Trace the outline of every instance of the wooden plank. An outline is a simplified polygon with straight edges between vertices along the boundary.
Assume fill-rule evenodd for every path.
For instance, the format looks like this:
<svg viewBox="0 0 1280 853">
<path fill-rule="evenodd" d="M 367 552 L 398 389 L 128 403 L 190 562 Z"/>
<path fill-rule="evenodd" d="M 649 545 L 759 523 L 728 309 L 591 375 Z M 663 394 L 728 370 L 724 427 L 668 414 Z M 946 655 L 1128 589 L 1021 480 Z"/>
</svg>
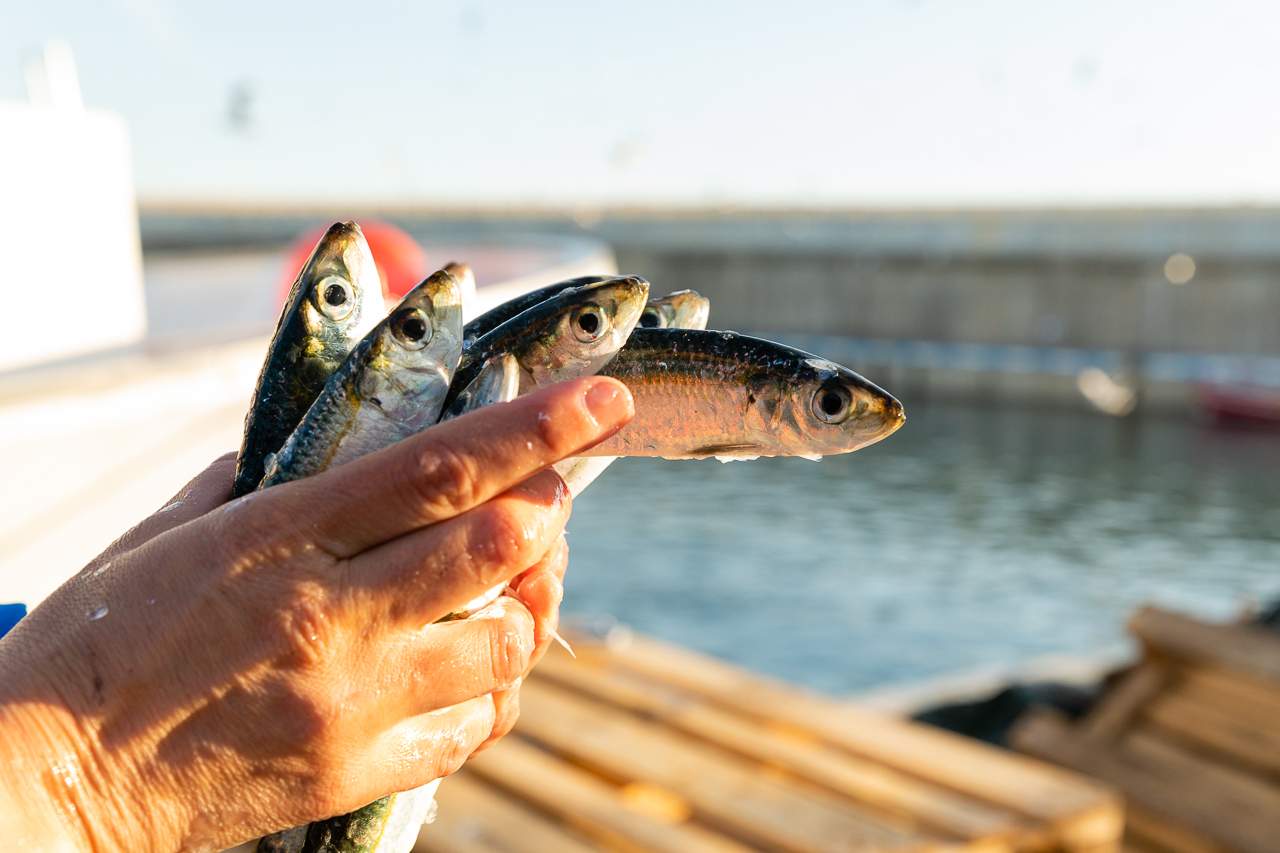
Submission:
<svg viewBox="0 0 1280 853">
<path fill-rule="evenodd" d="M 1145 661 L 1124 677 L 1110 690 L 1102 698 L 1078 726 L 1078 732 L 1083 737 L 1099 740 L 1111 740 L 1118 736 L 1144 705 L 1168 683 L 1169 677 L 1168 669 L 1162 662 Z"/>
<path fill-rule="evenodd" d="M 1194 790 L 1210 790 L 1218 800 L 1221 821 L 1231 821 L 1242 815 L 1247 822 L 1259 816 L 1267 819 L 1258 825 L 1269 827 L 1272 840 L 1280 841 L 1280 786 L 1273 785 L 1236 767 L 1208 759 L 1151 732 L 1134 730 L 1123 741 L 1125 751 L 1150 766 L 1170 775 L 1165 778 L 1180 778 Z"/>
<path fill-rule="evenodd" d="M 1188 661 L 1206 663 L 1280 683 L 1280 637 L 1275 632 L 1257 626 L 1208 624 L 1184 615 L 1152 607 L 1142 607 L 1129 621 L 1129 629 L 1149 647 L 1167 655 Z"/>
<path fill-rule="evenodd" d="M 1163 746 L 1152 748 L 1149 738 L 1131 735 L 1118 744 L 1098 744 L 1078 737 L 1060 716 L 1047 711 L 1027 715 L 1015 728 L 1012 737 L 1017 747 L 1089 773 L 1115 784 L 1138 805 L 1158 819 L 1181 826 L 1209 840 L 1245 853 L 1274 853 L 1276 839 L 1280 837 L 1280 804 L 1233 783 L 1223 790 L 1221 774 L 1211 773 L 1205 762 L 1196 761 Z"/>
<path fill-rule="evenodd" d="M 565 828 L 557 825 L 470 777 L 465 770 L 448 779 L 438 790 L 439 813 L 436 822 L 425 825 L 413 850 L 418 853 L 526 853 L 530 851 L 556 851 L 560 853 L 592 853 L 596 848 Z"/>
<path fill-rule="evenodd" d="M 785 770 L 857 801 L 894 814 L 905 824 L 939 832 L 948 837 L 972 842 L 987 841 L 995 848 L 1008 847 L 1007 842 L 1027 828 L 1025 820 L 1010 813 L 826 746 L 815 738 L 799 739 L 730 713 L 635 674 L 568 659 L 566 655 L 548 655 L 539 667 L 538 676 L 597 698 L 753 760 Z"/>
<path fill-rule="evenodd" d="M 1270 730 L 1257 727 L 1241 721 L 1230 706 L 1203 703 L 1183 694 L 1170 693 L 1154 699 L 1143 712 L 1145 720 L 1167 733 L 1170 739 L 1182 742 L 1198 750 L 1213 753 L 1219 760 L 1240 765 L 1244 768 L 1280 779 L 1280 719 Z"/>
<path fill-rule="evenodd" d="M 748 848 L 696 825 L 683 822 L 665 822 L 631 810 L 617 789 L 578 767 L 568 764 L 512 735 L 496 746 L 468 762 L 465 772 L 538 808 L 614 850 L 666 853 L 744 853 Z"/>
<path fill-rule="evenodd" d="M 929 848 L 924 839 L 869 816 L 855 806 L 832 795 L 762 773 L 759 766 L 723 754 L 686 737 L 660 729 L 617 709 L 567 692 L 533 678 L 522 687 L 522 711 L 518 731 L 575 761 L 620 780 L 644 782 L 664 788 L 687 800 L 700 821 L 717 826 L 750 843 L 782 850 L 893 850 Z"/>
<path fill-rule="evenodd" d="M 1170 689 L 1173 693 L 1183 695 L 1202 704 L 1230 709 L 1230 713 L 1243 723 L 1262 730 L 1274 732 L 1280 729 L 1280 683 L 1252 677 L 1248 675 L 1206 666 L 1192 666 L 1183 669 L 1177 683 Z"/>
<path fill-rule="evenodd" d="M 1126 832 L 1124 846 L 1125 850 L 1146 851 L 1153 853 L 1226 853 L 1225 848 L 1196 834 L 1153 815 L 1136 806 L 1129 806 L 1126 815 Z"/>
<path fill-rule="evenodd" d="M 1121 801 L 1107 788 L 1073 773 L 935 729 L 823 699 L 794 686 L 756 676 L 708 657 L 637 635 L 628 643 L 607 649 L 579 642 L 579 656 L 585 660 L 602 661 L 660 680 L 757 719 L 780 721 L 799 727 L 864 758 L 1030 817 L 1051 827 L 1054 843 L 1071 850 L 1118 844 L 1124 827 Z"/>
</svg>

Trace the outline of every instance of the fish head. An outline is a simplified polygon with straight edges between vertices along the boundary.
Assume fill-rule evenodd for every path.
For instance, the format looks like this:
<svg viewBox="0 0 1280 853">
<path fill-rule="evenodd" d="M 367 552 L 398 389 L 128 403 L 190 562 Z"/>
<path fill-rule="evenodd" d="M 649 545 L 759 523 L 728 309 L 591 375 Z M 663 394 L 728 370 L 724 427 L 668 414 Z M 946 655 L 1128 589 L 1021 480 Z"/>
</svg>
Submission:
<svg viewBox="0 0 1280 853">
<path fill-rule="evenodd" d="M 302 324 L 303 335 L 317 346 L 360 338 L 382 318 L 384 307 L 381 278 L 369 246 L 356 222 L 340 222 L 331 226 L 312 251 L 290 294 L 290 305 L 283 316 L 296 316 Z"/>
<path fill-rule="evenodd" d="M 824 359 L 805 356 L 783 390 L 778 413 L 792 434 L 787 443 L 792 443 L 797 455 L 827 455 L 851 452 L 879 441 L 896 431 L 906 421 L 902 404 L 890 394 L 853 371 Z"/>
<path fill-rule="evenodd" d="M 568 379 L 594 374 L 609 362 L 626 341 L 639 320 L 648 296 L 648 282 L 639 277 L 629 276 L 609 279 L 564 291 L 539 306 L 544 317 L 541 333 L 532 336 L 517 354 L 521 366 L 537 387 Z"/>
<path fill-rule="evenodd" d="M 643 328 L 672 328 L 705 329 L 709 318 L 710 300 L 693 290 L 680 290 L 667 295 L 649 300 L 642 313 L 638 325 Z"/>
<path fill-rule="evenodd" d="M 433 274 L 410 291 L 382 322 L 372 336 L 373 344 L 357 390 L 362 402 L 376 406 L 388 417 L 412 433 L 435 423 L 461 353 L 462 323 L 462 297 L 457 279 L 445 269 Z"/>
</svg>

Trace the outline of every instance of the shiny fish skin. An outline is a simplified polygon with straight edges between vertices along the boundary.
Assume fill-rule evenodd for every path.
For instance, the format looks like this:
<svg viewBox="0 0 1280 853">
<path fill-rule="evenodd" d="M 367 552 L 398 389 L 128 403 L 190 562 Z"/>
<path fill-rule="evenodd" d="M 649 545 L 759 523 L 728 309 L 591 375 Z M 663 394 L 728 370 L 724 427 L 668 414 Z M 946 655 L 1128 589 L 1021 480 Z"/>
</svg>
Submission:
<svg viewBox="0 0 1280 853">
<path fill-rule="evenodd" d="M 667 328 L 704 329 L 709 319 L 710 300 L 691 290 L 683 290 L 649 300 L 638 324 L 645 328 Z M 554 466 L 565 482 L 572 497 L 576 498 L 617 459 L 612 456 L 578 456 L 558 463 Z"/>
<path fill-rule="evenodd" d="M 458 282 L 442 269 L 411 290 L 400 304 L 360 342 L 331 378 L 279 453 L 269 460 L 260 488 L 312 475 L 391 444 L 428 427 L 436 422 L 461 352 L 461 307 Z M 416 337 L 423 328 L 427 337 Z"/>
<path fill-rule="evenodd" d="M 463 415 L 473 410 L 497 403 L 513 400 L 519 394 L 520 378 L 520 367 L 514 356 L 507 354 L 491 357 L 485 364 L 475 379 L 455 397 L 451 405 L 440 417 L 441 422 Z"/>
<path fill-rule="evenodd" d="M 639 277 L 617 277 L 564 290 L 524 311 L 477 339 L 462 356 L 445 407 L 449 408 L 462 389 L 472 382 L 485 363 L 492 357 L 509 354 L 515 357 L 521 368 L 520 393 L 564 380 L 593 374 L 611 359 L 636 325 L 648 294 L 648 283 Z M 583 324 L 592 317 L 595 325 L 589 330 Z"/>
<path fill-rule="evenodd" d="M 557 282 L 525 293 L 511 299 L 493 308 L 467 323 L 464 333 L 464 349 L 468 349 L 474 341 L 513 317 L 567 289 L 600 282 L 613 277 L 594 275 L 573 278 Z"/>
<path fill-rule="evenodd" d="M 266 456 L 279 450 L 328 380 L 356 343 L 382 318 L 383 302 L 380 278 L 367 242 L 356 222 L 334 223 L 316 245 L 293 285 L 268 348 L 247 413 L 232 495 L 239 496 L 254 490 L 262 479 Z M 344 302 L 336 306 L 328 302 L 341 292 Z"/>
<path fill-rule="evenodd" d="M 617 434 L 583 454 L 593 456 L 659 456 L 672 459 L 707 458 L 746 459 L 764 456 L 819 456 L 851 452 L 887 437 L 906 421 L 901 404 L 887 392 L 852 371 L 808 353 L 776 343 L 728 332 L 669 329 L 638 329 L 613 361 L 599 372 L 625 382 L 634 396 L 636 417 Z"/>
</svg>

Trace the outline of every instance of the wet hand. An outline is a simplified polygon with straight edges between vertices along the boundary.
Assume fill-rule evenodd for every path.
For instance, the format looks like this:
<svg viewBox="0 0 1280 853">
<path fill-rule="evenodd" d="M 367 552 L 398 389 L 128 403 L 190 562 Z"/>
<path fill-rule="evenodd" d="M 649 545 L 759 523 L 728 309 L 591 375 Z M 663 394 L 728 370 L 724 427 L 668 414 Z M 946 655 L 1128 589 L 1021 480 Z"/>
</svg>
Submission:
<svg viewBox="0 0 1280 853">
<path fill-rule="evenodd" d="M 12 842 L 31 848 L 171 849 L 226 846 L 283 828 L 351 810 L 391 791 L 412 788 L 456 770 L 476 748 L 504 734 L 514 724 L 518 683 L 552 638 L 562 590 L 569 497 L 559 477 L 546 466 L 610 436 L 632 416 L 630 394 L 613 380 L 594 378 L 570 382 L 439 425 L 402 443 L 313 477 L 227 502 L 235 464 L 229 456 L 215 462 L 160 511 L 130 531 L 29 615 L 0 645 L 0 827 Z M 435 623 L 486 590 L 506 581 L 511 592 L 469 620 Z"/>
</svg>

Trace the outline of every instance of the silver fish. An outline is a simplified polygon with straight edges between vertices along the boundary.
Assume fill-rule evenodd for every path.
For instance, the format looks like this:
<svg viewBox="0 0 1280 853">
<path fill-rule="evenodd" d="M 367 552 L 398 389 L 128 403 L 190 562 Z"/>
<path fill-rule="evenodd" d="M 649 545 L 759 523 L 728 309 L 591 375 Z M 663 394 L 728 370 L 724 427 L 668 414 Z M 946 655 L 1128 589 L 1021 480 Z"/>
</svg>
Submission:
<svg viewBox="0 0 1280 853">
<path fill-rule="evenodd" d="M 239 496 L 254 490 L 262 480 L 266 456 L 279 450 L 330 377 L 358 341 L 381 319 L 384 309 L 380 277 L 367 242 L 356 222 L 336 223 L 321 237 L 293 284 L 270 343 L 247 414 L 232 495 Z"/>
</svg>

